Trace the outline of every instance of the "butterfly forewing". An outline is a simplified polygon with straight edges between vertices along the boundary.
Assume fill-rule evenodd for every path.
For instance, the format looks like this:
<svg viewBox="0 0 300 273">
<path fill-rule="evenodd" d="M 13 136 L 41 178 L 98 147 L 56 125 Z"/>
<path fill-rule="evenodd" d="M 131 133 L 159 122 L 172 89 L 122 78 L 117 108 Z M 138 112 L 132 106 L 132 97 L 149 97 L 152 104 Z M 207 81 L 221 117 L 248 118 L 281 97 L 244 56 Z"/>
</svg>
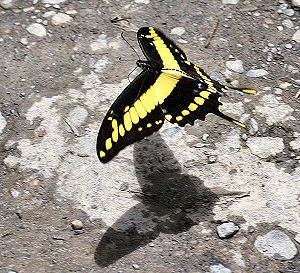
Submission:
<svg viewBox="0 0 300 273">
<path fill-rule="evenodd" d="M 104 119 L 99 132 L 97 142 L 97 150 L 98 156 L 101 162 L 105 163 L 112 159 L 118 152 L 127 146 L 150 135 L 154 132 L 160 129 L 163 124 L 164 119 L 162 111 L 157 99 L 154 99 L 155 97 L 151 86 L 156 82 L 158 74 L 145 70 L 136 77 L 114 102 Z"/>
</svg>

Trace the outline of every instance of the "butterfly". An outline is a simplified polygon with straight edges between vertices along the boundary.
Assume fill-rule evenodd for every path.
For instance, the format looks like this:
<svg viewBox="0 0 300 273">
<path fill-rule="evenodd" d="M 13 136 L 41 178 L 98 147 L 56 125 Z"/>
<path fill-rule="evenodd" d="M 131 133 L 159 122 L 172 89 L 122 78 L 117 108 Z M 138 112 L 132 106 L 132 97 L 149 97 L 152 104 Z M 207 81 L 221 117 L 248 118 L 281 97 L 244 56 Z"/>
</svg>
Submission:
<svg viewBox="0 0 300 273">
<path fill-rule="evenodd" d="M 152 27 L 143 27 L 138 30 L 137 35 L 138 42 L 147 60 L 146 61 L 138 60 L 136 65 L 143 70 L 125 89 L 117 98 L 110 108 L 105 117 L 100 128 L 97 140 L 97 152 L 99 159 L 102 163 L 108 162 L 121 151 L 125 147 L 150 135 L 161 128 L 165 120 L 182 127 L 188 124 L 193 125 L 196 119 L 205 120 L 205 116 L 209 113 L 215 114 L 242 127 L 246 127 L 244 124 L 220 112 L 219 108 L 222 104 L 220 101 L 223 91 L 228 89 L 228 87 L 211 78 L 199 67 L 188 61 L 184 52 L 172 41 L 168 38 L 160 31 Z M 256 90 L 229 87 L 247 93 L 256 93 Z"/>
</svg>

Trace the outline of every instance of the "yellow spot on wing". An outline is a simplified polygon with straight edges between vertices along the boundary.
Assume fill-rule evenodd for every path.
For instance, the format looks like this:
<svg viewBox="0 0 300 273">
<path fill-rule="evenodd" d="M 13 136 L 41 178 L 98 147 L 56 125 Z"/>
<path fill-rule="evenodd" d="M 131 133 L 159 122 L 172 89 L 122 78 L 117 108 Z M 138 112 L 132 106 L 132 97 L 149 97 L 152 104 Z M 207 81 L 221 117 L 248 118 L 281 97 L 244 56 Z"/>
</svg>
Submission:
<svg viewBox="0 0 300 273">
<path fill-rule="evenodd" d="M 176 119 L 178 121 L 180 121 L 184 118 L 181 116 L 177 116 Z"/>
<path fill-rule="evenodd" d="M 125 134 L 125 130 L 123 124 L 120 124 L 119 127 L 119 134 L 123 137 Z"/>
<path fill-rule="evenodd" d="M 190 112 L 188 110 L 184 110 L 181 112 L 183 116 L 187 116 Z"/>
<path fill-rule="evenodd" d="M 147 112 L 143 106 L 140 100 L 137 100 L 134 104 L 134 106 L 140 118 L 143 119 L 147 114 Z"/>
<path fill-rule="evenodd" d="M 162 73 L 157 79 L 153 86 L 153 87 L 158 98 L 160 104 L 162 104 L 164 101 L 171 93 L 175 87 L 178 81 L 180 80 L 181 76 L 177 76 L 178 78 L 171 77 L 166 73 Z"/>
<path fill-rule="evenodd" d="M 199 97 L 195 97 L 194 100 L 198 105 L 203 105 L 205 101 L 203 98 Z"/>
<path fill-rule="evenodd" d="M 149 123 L 147 124 L 147 128 L 149 128 L 153 126 L 151 125 L 153 124 Z"/>
<path fill-rule="evenodd" d="M 124 115 L 124 125 L 126 130 L 129 131 L 131 130 L 132 126 L 132 124 L 129 112 L 126 112 Z"/>
<path fill-rule="evenodd" d="M 128 111 L 130 107 L 128 106 L 126 106 L 124 110 L 124 112 L 127 112 Z"/>
<path fill-rule="evenodd" d="M 196 104 L 192 103 L 190 103 L 190 106 L 189 104 L 188 108 L 190 111 L 195 111 L 198 107 Z"/>
<path fill-rule="evenodd" d="M 190 65 L 191 63 L 189 61 L 185 61 L 186 64 Z"/>
<path fill-rule="evenodd" d="M 105 152 L 101 150 L 99 154 L 100 156 L 100 158 L 102 158 L 106 156 Z"/>
<path fill-rule="evenodd" d="M 105 143 L 106 150 L 108 150 L 112 148 L 112 143 L 111 138 L 108 138 Z"/>
<path fill-rule="evenodd" d="M 131 118 L 132 122 L 135 124 L 137 124 L 139 121 L 139 117 L 137 112 L 135 108 L 133 107 L 131 107 L 129 111 Z"/>
<path fill-rule="evenodd" d="M 201 93 L 200 91 L 200 96 L 206 99 L 208 99 L 208 98 L 210 94 L 210 92 L 206 91 L 202 91 Z"/>
<path fill-rule="evenodd" d="M 112 117 L 108 117 L 108 120 L 112 120 Z"/>
<path fill-rule="evenodd" d="M 154 29 L 150 27 L 149 29 L 150 35 L 145 36 L 148 38 L 152 38 L 155 40 L 153 41 L 157 51 L 161 58 L 163 62 L 163 66 L 166 67 L 171 67 L 175 68 L 180 69 L 179 65 L 178 64 L 170 50 L 163 41 L 157 34 Z"/>
<path fill-rule="evenodd" d="M 165 117 L 169 122 L 172 118 L 173 117 L 169 114 L 166 114 L 168 115 L 165 115 Z"/>
<path fill-rule="evenodd" d="M 155 107 L 155 106 L 152 99 L 149 91 L 146 91 L 140 98 L 140 100 L 142 104 L 148 113 L 150 113 Z"/>
<path fill-rule="evenodd" d="M 113 119 L 112 124 L 113 131 L 112 134 L 112 138 L 113 142 L 117 142 L 118 140 L 118 124 L 116 119 Z"/>
<path fill-rule="evenodd" d="M 140 127 L 139 126 L 138 131 L 142 131 L 142 127 Z"/>
</svg>

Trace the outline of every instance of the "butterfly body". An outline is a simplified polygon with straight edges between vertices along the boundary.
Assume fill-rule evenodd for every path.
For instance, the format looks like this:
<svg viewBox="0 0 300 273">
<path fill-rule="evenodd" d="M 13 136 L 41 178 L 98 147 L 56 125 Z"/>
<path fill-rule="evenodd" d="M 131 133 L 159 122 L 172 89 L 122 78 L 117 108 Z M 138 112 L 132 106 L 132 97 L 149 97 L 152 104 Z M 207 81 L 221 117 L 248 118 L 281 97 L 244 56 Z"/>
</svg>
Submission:
<svg viewBox="0 0 300 273">
<path fill-rule="evenodd" d="M 174 124 L 181 126 L 188 124 L 193 125 L 196 119 L 204 120 L 207 113 L 214 113 L 245 128 L 244 125 L 220 112 L 219 107 L 221 103 L 219 99 L 226 87 L 216 81 L 212 80 L 202 69 L 188 61 L 184 52 L 162 33 L 158 30 L 151 27 L 140 28 L 137 34 L 137 38 L 140 46 L 147 60 L 145 61 L 138 60 L 136 65 L 142 68 L 142 72 L 130 83 L 114 102 L 104 119 L 99 132 L 97 142 L 97 151 L 99 159 L 103 163 L 110 161 L 117 153 L 125 147 L 147 136 L 160 129 L 163 124 L 165 119 Z"/>
</svg>

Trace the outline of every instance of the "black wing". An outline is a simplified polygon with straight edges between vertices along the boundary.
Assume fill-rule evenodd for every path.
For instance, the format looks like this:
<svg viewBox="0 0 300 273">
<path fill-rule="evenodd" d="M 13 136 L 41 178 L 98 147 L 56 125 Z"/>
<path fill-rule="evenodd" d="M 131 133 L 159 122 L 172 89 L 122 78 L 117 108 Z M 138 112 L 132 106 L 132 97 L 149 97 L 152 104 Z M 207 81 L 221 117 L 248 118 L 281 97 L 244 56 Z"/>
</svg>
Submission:
<svg viewBox="0 0 300 273">
<path fill-rule="evenodd" d="M 113 104 L 103 120 L 97 139 L 97 153 L 100 161 L 103 163 L 110 161 L 118 152 L 127 146 L 150 135 L 154 132 L 160 129 L 164 121 L 164 117 L 161 108 L 155 95 L 152 86 L 155 82 L 159 74 L 144 69 L 126 88 L 119 96 Z"/>
<path fill-rule="evenodd" d="M 188 124 L 193 125 L 196 119 L 205 120 L 205 116 L 209 113 L 215 114 L 242 127 L 245 127 L 245 125 L 230 117 L 220 112 L 219 107 L 223 104 L 220 102 L 221 92 L 217 91 L 206 83 L 202 78 L 198 79 L 182 77 L 177 83 L 169 96 L 165 98 L 165 99 L 161 106 L 166 119 L 173 124 L 177 124 L 182 127 Z"/>
<path fill-rule="evenodd" d="M 139 29 L 137 36 L 138 41 L 141 48 L 148 61 L 150 61 L 155 68 L 158 69 L 165 67 L 170 67 L 180 69 L 180 66 L 178 62 L 183 62 L 187 59 L 185 54 L 173 41 L 168 38 L 159 30 L 152 27 L 144 27 Z"/>
</svg>

